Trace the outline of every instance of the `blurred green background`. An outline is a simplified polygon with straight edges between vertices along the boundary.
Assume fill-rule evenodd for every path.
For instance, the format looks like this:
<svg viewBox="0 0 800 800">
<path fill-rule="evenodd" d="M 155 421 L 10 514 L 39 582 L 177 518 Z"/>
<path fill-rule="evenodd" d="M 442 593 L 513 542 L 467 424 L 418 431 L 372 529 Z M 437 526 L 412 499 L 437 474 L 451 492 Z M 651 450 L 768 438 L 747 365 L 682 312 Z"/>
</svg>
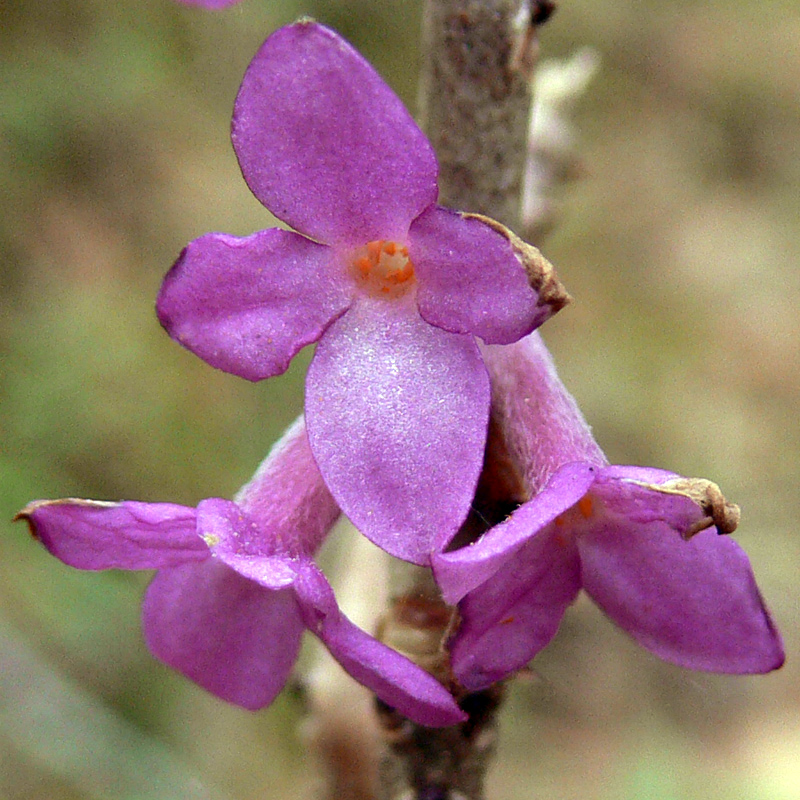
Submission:
<svg viewBox="0 0 800 800">
<path fill-rule="evenodd" d="M 654 465 L 714 479 L 744 510 L 738 540 L 745 546 L 786 640 L 788 663 L 781 672 L 764 677 L 733 678 L 690 673 L 658 662 L 617 631 L 586 601 L 572 608 L 557 638 L 510 693 L 490 788 L 491 799 L 789 800 L 800 797 L 800 684 L 795 658 L 800 637 L 798 520 L 800 328 L 800 9 L 795 1 L 566 0 L 542 32 L 542 56 L 565 56 L 586 44 L 598 49 L 603 67 L 576 114 L 585 174 L 562 194 L 561 224 L 542 245 L 576 300 L 545 329 L 563 375 L 613 462 Z M 419 43 L 419 3 L 400 0 L 250 0 L 217 14 L 162 0 L 13 0 L 0 5 L 0 346 L 3 356 L 0 423 L 1 519 L 8 520 L 30 499 L 63 496 L 185 502 L 234 493 L 301 406 L 305 356 L 282 377 L 257 385 L 217 372 L 169 340 L 155 319 L 152 305 L 162 277 L 186 242 L 210 229 L 244 235 L 274 223 L 242 181 L 228 138 L 231 106 L 245 66 L 267 33 L 307 12 L 338 29 L 363 52 L 413 108 Z M 26 800 L 308 797 L 314 785 L 297 728 L 302 703 L 290 691 L 258 715 L 226 706 L 152 660 L 142 642 L 137 615 L 146 574 L 74 572 L 53 559 L 18 526 L 3 522 L 0 549 L 0 799 Z"/>
</svg>

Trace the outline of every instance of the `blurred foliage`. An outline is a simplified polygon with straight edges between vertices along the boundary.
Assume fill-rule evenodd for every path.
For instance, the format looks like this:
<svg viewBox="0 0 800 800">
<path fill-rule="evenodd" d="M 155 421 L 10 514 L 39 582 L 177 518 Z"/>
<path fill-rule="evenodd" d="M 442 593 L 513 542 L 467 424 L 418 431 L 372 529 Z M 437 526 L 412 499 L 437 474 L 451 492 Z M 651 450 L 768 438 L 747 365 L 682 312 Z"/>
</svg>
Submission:
<svg viewBox="0 0 800 800">
<path fill-rule="evenodd" d="M 656 465 L 717 480 L 745 512 L 740 534 L 787 641 L 789 663 L 782 672 L 759 679 L 695 675 L 655 662 L 584 603 L 571 610 L 558 637 L 511 692 L 491 791 L 494 798 L 788 799 L 800 797 L 800 682 L 795 664 L 800 616 L 797 600 L 800 346 L 798 307 L 800 239 L 800 9 L 792 2 L 567 0 L 541 34 L 543 56 L 560 56 L 588 44 L 600 52 L 603 70 L 578 111 L 585 174 L 562 194 L 563 217 L 544 248 L 577 300 L 545 330 L 566 379 L 613 461 Z M 212 370 L 169 340 L 154 319 L 153 301 L 162 277 L 186 241 L 211 229 L 243 235 L 275 223 L 241 180 L 228 138 L 230 110 L 243 70 L 267 33 L 305 13 L 331 24 L 354 42 L 413 108 L 421 8 L 410 0 L 247 0 L 226 12 L 211 13 L 162 0 L 10 0 L 0 8 L 0 344 L 4 356 L 0 419 L 0 504 L 6 521 L 31 498 L 67 496 L 183 501 L 233 494 L 301 406 L 306 354 L 284 376 L 256 386 Z M 4 524 L 0 542 L 0 795 L 4 800 L 301 797 L 312 784 L 296 729 L 301 706 L 290 692 L 257 715 L 226 706 L 152 660 L 141 642 L 137 608 L 147 575 L 76 573 L 53 560 L 18 527 Z"/>
</svg>

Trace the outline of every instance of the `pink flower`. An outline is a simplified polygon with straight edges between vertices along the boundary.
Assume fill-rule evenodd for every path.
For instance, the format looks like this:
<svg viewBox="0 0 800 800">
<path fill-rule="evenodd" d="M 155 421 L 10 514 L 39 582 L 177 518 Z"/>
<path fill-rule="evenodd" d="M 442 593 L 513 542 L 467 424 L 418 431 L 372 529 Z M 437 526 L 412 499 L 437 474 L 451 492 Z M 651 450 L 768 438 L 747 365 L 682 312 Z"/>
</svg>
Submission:
<svg viewBox="0 0 800 800">
<path fill-rule="evenodd" d="M 447 601 L 458 602 L 462 622 L 451 644 L 452 665 L 457 678 L 469 691 L 485 687 L 523 668 L 554 636 L 566 609 L 582 587 L 611 619 L 659 658 L 693 669 L 732 673 L 760 673 L 779 668 L 785 659 L 781 639 L 760 596 L 747 556 L 735 542 L 720 533 L 730 533 L 739 521 L 739 508 L 727 503 L 714 483 L 656 469 L 608 465 L 574 401 L 559 380 L 550 356 L 537 333 L 512 346 L 485 348 L 493 386 L 493 414 L 515 464 L 522 473 L 530 499 L 472 545 L 433 557 L 433 568 Z"/>
<path fill-rule="evenodd" d="M 526 271 L 517 244 L 487 221 L 437 206 L 437 163 L 430 145 L 400 101 L 365 60 L 334 32 L 308 20 L 278 30 L 264 43 L 247 70 L 233 110 L 232 140 L 245 178 L 253 193 L 272 213 L 300 233 L 274 228 L 242 238 L 212 232 L 190 243 L 164 281 L 157 303 L 159 318 L 172 337 L 213 366 L 254 381 L 282 373 L 300 348 L 318 342 L 306 381 L 306 416 L 311 450 L 338 505 L 367 537 L 397 557 L 423 564 L 452 538 L 468 511 L 482 462 L 490 400 L 489 381 L 476 338 L 491 343 L 510 343 L 531 332 L 566 301 L 549 268 Z"/>
<path fill-rule="evenodd" d="M 143 601 L 143 625 L 146 642 L 154 655 L 220 698 L 252 710 L 269 704 L 283 687 L 296 660 L 304 629 L 318 636 L 341 665 L 382 700 L 419 723 L 431 726 L 453 725 L 465 719 L 449 692 L 424 670 L 354 626 L 338 608 L 330 586 L 312 557 L 340 514 L 311 457 L 302 420 L 296 422 L 233 502 L 217 498 L 203 500 L 196 509 L 167 503 L 107 502 L 74 499 L 33 502 L 19 513 L 45 547 L 66 564 L 83 569 L 158 569 Z"/>
</svg>

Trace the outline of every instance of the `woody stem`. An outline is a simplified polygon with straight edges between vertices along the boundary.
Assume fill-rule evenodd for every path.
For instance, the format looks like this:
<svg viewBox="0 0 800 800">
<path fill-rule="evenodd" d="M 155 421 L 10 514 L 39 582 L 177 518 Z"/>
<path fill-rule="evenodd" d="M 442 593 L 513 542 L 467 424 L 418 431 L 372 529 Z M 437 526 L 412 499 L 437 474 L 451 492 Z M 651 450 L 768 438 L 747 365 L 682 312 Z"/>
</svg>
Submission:
<svg viewBox="0 0 800 800">
<path fill-rule="evenodd" d="M 485 214 L 514 229 L 519 223 L 523 172 L 526 159 L 532 73 L 537 53 L 536 26 L 552 12 L 552 4 L 543 0 L 426 0 L 423 27 L 423 61 L 420 82 L 420 120 L 436 151 L 440 166 L 440 203 L 453 208 Z M 459 691 L 451 675 L 445 643 L 456 613 L 443 602 L 429 569 L 397 562 L 390 582 L 390 604 L 383 625 L 382 639 L 398 648 L 450 685 L 470 719 L 459 726 L 434 730 L 413 724 L 385 708 L 378 714 L 385 733 L 386 748 L 381 767 L 380 800 L 459 797 L 465 800 L 484 800 L 484 778 L 492 755 L 497 710 L 502 696 L 502 686 L 469 695 Z M 459 537 L 469 539 L 481 534 L 471 517 Z M 492 508 L 485 508 L 482 519 L 495 517 Z"/>
</svg>

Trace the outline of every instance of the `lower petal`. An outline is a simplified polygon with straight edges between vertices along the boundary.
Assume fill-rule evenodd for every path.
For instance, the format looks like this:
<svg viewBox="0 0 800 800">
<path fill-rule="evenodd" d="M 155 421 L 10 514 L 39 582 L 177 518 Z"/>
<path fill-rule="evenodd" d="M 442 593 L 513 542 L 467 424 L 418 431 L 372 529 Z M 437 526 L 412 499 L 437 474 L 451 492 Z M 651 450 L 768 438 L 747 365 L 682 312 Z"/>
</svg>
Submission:
<svg viewBox="0 0 800 800">
<path fill-rule="evenodd" d="M 321 637 L 331 653 L 347 672 L 381 699 L 405 716 L 420 724 L 431 727 L 442 727 L 454 725 L 466 720 L 466 714 L 459 709 L 451 694 L 432 676 L 404 656 L 373 638 L 357 627 L 340 613 L 336 618 L 330 619 L 323 629 Z"/>
<path fill-rule="evenodd" d="M 427 564 L 431 551 L 445 547 L 468 513 L 482 464 L 488 419 L 490 393 L 488 378 L 473 337 L 448 333 L 425 323 L 409 301 L 362 299 L 335 322 L 320 341 L 307 376 L 306 419 L 311 447 L 325 481 L 343 511 L 363 534 L 392 555 L 416 563 Z"/>
<path fill-rule="evenodd" d="M 350 675 L 403 715 L 420 724 L 432 727 L 450 726 L 465 721 L 466 715 L 458 707 L 450 692 L 428 673 L 404 656 L 370 636 L 352 623 L 340 612 L 328 582 L 317 568 L 307 562 L 295 586 L 299 601 L 303 605 L 307 627 L 322 640 L 332 655 Z"/>
<path fill-rule="evenodd" d="M 604 502 L 615 511 L 600 514 L 594 525 L 578 539 L 584 587 L 605 613 L 647 649 L 663 659 L 691 669 L 729 673 L 763 673 L 781 666 L 784 657 L 782 643 L 758 590 L 747 556 L 733 540 L 719 535 L 711 528 L 686 541 L 681 538 L 694 504 L 688 498 L 627 483 Z M 601 501 L 611 492 L 611 484 L 596 487 Z M 625 501 L 622 495 L 629 496 L 630 517 L 623 515 Z"/>
<path fill-rule="evenodd" d="M 143 623 L 146 642 L 154 655 L 210 692 L 229 702 L 254 710 L 268 705 L 282 689 L 296 660 L 304 627 L 293 590 L 268 591 L 214 559 L 206 562 L 160 571 L 148 588 L 143 605 Z"/>
<path fill-rule="evenodd" d="M 461 624 L 451 644 L 451 664 L 457 678 L 467 690 L 476 691 L 485 688 L 525 667 L 550 641 L 557 631 L 566 608 L 573 602 L 580 588 L 579 564 L 574 546 L 569 539 L 560 539 L 554 522 L 528 541 L 517 553 L 514 559 L 497 572 L 491 579 L 469 594 L 459 605 Z"/>
</svg>

